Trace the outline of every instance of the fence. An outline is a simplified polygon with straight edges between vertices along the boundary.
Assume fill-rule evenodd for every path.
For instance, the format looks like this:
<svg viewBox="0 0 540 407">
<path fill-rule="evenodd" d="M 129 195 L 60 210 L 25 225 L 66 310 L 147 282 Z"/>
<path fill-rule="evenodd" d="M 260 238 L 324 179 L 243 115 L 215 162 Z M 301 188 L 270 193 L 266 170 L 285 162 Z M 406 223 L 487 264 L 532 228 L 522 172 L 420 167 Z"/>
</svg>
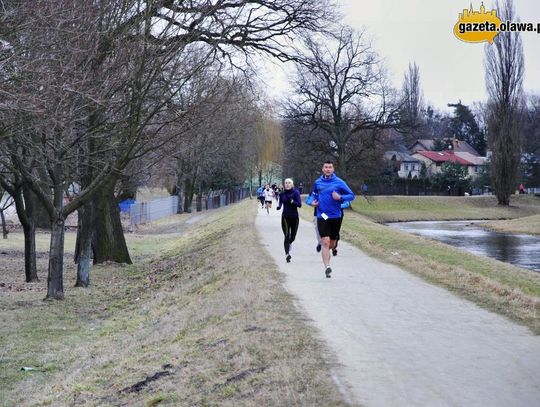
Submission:
<svg viewBox="0 0 540 407">
<path fill-rule="evenodd" d="M 140 224 L 153 221 L 163 217 L 169 216 L 177 212 L 178 202 L 178 196 L 169 196 L 171 197 L 162 198 L 150 201 L 142 202 L 137 202 L 129 206 L 130 221 L 132 225 Z"/>
<path fill-rule="evenodd" d="M 178 196 L 170 196 L 170 197 L 144 202 L 138 202 L 130 205 L 129 212 L 131 225 L 135 225 L 153 221 L 164 217 L 172 215 L 177 213 L 178 205 Z M 231 190 L 210 191 L 209 193 L 202 195 L 196 195 L 194 202 L 195 209 L 198 213 L 203 210 L 215 209 L 241 200 L 249 197 L 249 188 L 238 188 Z"/>
</svg>

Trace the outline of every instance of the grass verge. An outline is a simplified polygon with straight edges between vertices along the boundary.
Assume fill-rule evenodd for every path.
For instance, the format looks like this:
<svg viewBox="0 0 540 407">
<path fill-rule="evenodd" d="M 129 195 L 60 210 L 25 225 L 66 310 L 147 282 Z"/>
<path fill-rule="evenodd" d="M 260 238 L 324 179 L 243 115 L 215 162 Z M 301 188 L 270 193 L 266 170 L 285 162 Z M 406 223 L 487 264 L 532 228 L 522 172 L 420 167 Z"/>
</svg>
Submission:
<svg viewBox="0 0 540 407">
<path fill-rule="evenodd" d="M 129 405 L 146 406 L 164 405 L 177 406 L 344 405 L 331 380 L 329 362 L 322 358 L 322 349 L 313 330 L 295 309 L 292 298 L 283 289 L 278 271 L 260 244 L 253 224 L 256 211 L 252 202 L 244 202 L 214 213 L 192 225 L 183 233 L 135 235 L 128 236 L 128 244 L 138 262 L 130 266 L 108 264 L 92 268 L 92 286 L 86 290 L 67 287 L 65 301 L 43 301 L 45 282 L 37 283 L 33 290 L 9 291 L 0 293 L 0 319 L 2 323 L 0 343 L 0 360 L 1 404 L 7 406 Z M 66 285 L 74 281 L 74 267 L 66 269 Z M 179 230 L 161 222 L 160 230 Z M 185 219 L 176 216 L 169 221 L 185 224 Z M 7 265 L 11 273 L 23 273 Z M 21 367 L 31 367 L 36 370 L 22 371 Z"/>
<path fill-rule="evenodd" d="M 540 215 L 534 215 L 521 218 L 509 220 L 504 220 L 482 223 L 478 225 L 487 229 L 499 232 L 505 232 L 510 233 L 523 234 L 540 235 Z"/>
<path fill-rule="evenodd" d="M 380 223 L 389 222 L 432 220 L 449 220 L 484 219 L 488 220 L 505 219 L 510 219 L 538 214 L 540 214 L 540 199 L 532 195 L 516 195 L 511 197 L 511 206 L 498 206 L 495 196 L 489 196 L 452 197 L 444 196 L 371 196 L 367 198 L 360 196 L 351 204 L 356 212 L 366 216 Z"/>
</svg>

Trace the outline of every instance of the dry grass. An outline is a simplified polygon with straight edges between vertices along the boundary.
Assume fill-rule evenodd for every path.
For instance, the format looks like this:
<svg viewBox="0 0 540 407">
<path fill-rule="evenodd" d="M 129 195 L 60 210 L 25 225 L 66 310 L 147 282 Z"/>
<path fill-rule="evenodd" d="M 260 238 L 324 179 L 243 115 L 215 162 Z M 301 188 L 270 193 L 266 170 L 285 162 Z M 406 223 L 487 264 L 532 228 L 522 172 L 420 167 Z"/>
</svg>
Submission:
<svg viewBox="0 0 540 407">
<path fill-rule="evenodd" d="M 313 330 L 295 309 L 292 298 L 284 291 L 279 273 L 259 243 L 253 224 L 255 212 L 252 202 L 246 202 L 218 211 L 195 224 L 179 237 L 174 218 L 160 224 L 161 230 L 173 230 L 172 234 L 128 235 L 128 245 L 136 251 L 134 258 L 146 258 L 131 266 L 109 264 L 92 268 L 92 288 L 84 289 L 67 288 L 64 302 L 43 302 L 45 282 L 36 283 L 34 290 L 4 292 L 0 297 L 0 318 L 2 322 L 0 350 L 2 392 L 0 402 L 4 406 L 67 405 L 200 406 L 335 406 L 344 405 L 330 377 L 330 362 L 322 358 L 323 350 Z M 66 269 L 66 282 L 74 282 L 74 268 Z M 20 372 L 22 366 L 33 366 L 37 371 Z M 14 279 L 15 269 L 3 270 Z"/>
<path fill-rule="evenodd" d="M 540 235 L 540 215 L 533 215 L 515 219 L 509 220 L 495 221 L 491 222 L 481 223 L 478 225 L 487 229 L 499 232 L 514 233 L 521 234 L 525 234 Z"/>
</svg>

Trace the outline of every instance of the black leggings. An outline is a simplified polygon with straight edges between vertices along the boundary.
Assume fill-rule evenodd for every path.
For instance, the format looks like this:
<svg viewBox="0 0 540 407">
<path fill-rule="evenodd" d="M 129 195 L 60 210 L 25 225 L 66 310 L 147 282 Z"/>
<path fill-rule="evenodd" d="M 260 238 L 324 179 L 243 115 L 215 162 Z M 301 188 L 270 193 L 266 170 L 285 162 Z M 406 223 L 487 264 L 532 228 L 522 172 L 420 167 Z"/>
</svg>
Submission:
<svg viewBox="0 0 540 407">
<path fill-rule="evenodd" d="M 282 228 L 284 235 L 284 244 L 285 254 L 289 254 L 290 246 L 291 243 L 294 242 L 296 235 L 299 223 L 299 218 L 282 216 L 281 221 Z"/>
</svg>

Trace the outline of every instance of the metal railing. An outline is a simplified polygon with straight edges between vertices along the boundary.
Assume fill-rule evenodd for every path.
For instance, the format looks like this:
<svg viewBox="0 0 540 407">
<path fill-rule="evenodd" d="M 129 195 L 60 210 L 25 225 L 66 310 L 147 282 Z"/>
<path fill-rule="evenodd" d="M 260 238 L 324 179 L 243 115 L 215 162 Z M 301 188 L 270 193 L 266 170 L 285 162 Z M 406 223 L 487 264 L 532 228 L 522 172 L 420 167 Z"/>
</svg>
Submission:
<svg viewBox="0 0 540 407">
<path fill-rule="evenodd" d="M 135 225 L 150 222 L 171 215 L 176 214 L 178 209 L 178 196 L 171 196 L 169 197 L 143 202 L 137 202 L 129 206 L 130 224 Z M 243 187 L 230 190 L 225 190 L 211 191 L 205 194 L 196 195 L 193 202 L 192 209 L 198 212 L 222 207 L 249 197 L 249 188 Z"/>
<path fill-rule="evenodd" d="M 130 219 L 131 224 L 134 225 L 141 224 L 153 221 L 176 213 L 178 206 L 178 196 L 169 196 L 171 197 L 162 198 L 149 201 L 137 202 L 131 205 L 129 209 Z"/>
</svg>

